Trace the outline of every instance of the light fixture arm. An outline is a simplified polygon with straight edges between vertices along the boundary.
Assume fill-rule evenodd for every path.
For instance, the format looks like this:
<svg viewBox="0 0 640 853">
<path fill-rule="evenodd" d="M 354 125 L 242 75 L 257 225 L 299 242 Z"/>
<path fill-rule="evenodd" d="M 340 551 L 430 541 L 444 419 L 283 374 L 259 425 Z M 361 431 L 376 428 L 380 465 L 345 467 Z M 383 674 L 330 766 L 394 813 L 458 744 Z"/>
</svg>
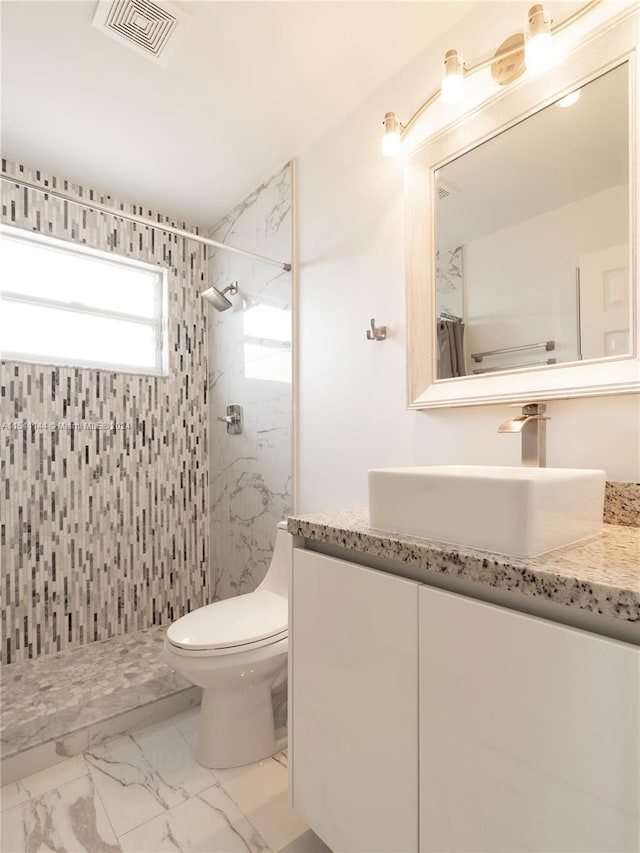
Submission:
<svg viewBox="0 0 640 853">
<path fill-rule="evenodd" d="M 587 14 L 602 2 L 602 0 L 591 0 L 563 20 L 551 25 L 551 33 L 556 34 L 567 28 Z M 522 51 L 522 46 L 517 46 L 511 49 L 499 53 L 499 58 L 495 55 L 469 66 L 465 66 L 465 78 L 493 65 L 497 58 L 504 60 L 516 55 Z M 440 88 L 438 88 L 412 115 L 405 124 L 399 123 L 401 137 L 405 136 L 419 119 L 440 96 Z"/>
</svg>

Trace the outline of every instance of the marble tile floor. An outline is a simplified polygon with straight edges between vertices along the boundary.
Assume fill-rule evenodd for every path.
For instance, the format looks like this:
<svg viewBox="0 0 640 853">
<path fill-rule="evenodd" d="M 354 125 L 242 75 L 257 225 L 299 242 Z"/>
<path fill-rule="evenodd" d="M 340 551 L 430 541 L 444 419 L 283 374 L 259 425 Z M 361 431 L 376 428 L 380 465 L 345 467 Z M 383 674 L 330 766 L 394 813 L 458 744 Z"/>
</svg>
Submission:
<svg viewBox="0 0 640 853">
<path fill-rule="evenodd" d="M 159 657 L 167 626 L 157 627 L 51 655 L 2 667 L 0 691 L 0 740 L 3 784 L 47 767 L 83 752 L 114 734 L 160 720 L 199 704 L 201 692 L 171 670 Z"/>
<path fill-rule="evenodd" d="M 59 850 L 74 853 L 157 853 L 164 851 L 203 851 L 219 853 L 331 853 L 287 804 L 287 752 L 253 765 L 224 771 L 212 771 L 197 764 L 193 755 L 199 708 L 179 713 L 162 722 L 129 731 L 50 768 L 10 784 L 0 790 L 2 814 L 1 845 L 2 853 L 17 853 Z"/>
</svg>

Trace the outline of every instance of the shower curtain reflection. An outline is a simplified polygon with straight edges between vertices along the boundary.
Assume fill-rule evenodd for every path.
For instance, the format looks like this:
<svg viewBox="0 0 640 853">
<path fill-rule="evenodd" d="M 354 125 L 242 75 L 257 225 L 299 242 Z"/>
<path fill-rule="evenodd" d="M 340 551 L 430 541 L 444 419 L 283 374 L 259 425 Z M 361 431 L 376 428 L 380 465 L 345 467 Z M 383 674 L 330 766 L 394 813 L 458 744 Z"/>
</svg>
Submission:
<svg viewBox="0 0 640 853">
<path fill-rule="evenodd" d="M 441 314 L 437 322 L 437 378 L 442 379 L 465 376 L 463 340 L 464 332 L 464 324 L 461 318 L 451 315 Z"/>
</svg>

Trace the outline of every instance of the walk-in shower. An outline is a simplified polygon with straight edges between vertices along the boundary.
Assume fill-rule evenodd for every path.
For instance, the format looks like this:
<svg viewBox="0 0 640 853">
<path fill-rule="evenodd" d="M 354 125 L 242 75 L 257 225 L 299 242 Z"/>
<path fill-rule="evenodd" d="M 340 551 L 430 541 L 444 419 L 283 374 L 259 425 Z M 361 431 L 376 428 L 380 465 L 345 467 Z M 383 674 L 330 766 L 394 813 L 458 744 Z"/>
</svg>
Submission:
<svg viewBox="0 0 640 853">
<path fill-rule="evenodd" d="M 202 292 L 201 296 L 214 307 L 219 311 L 224 311 L 233 306 L 232 302 L 227 298 L 226 294 L 234 295 L 238 293 L 238 283 L 235 281 L 221 291 L 214 286 L 208 288 Z"/>
</svg>

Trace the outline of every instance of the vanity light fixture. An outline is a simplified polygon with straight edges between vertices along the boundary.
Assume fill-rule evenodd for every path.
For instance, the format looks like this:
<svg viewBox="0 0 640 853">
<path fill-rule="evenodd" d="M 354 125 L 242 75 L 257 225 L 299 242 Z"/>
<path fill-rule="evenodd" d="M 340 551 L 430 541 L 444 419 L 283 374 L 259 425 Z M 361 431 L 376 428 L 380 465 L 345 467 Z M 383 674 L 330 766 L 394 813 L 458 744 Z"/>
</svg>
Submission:
<svg viewBox="0 0 640 853">
<path fill-rule="evenodd" d="M 453 104 L 461 99 L 464 77 L 490 67 L 494 80 L 501 85 L 506 85 L 517 79 L 526 70 L 536 73 L 550 67 L 553 61 L 552 36 L 577 21 L 603 1 L 592 0 L 555 25 L 539 2 L 529 9 L 525 33 L 514 34 L 502 43 L 493 56 L 467 68 L 457 50 L 448 50 L 445 55 L 441 87 L 436 91 L 419 107 L 405 124 L 400 123 L 394 112 L 386 112 L 384 120 L 384 133 L 382 141 L 382 152 L 387 158 L 400 154 L 402 138 L 414 124 L 439 97 L 446 104 Z M 578 99 L 568 100 L 578 93 L 573 92 L 563 100 L 562 106 L 568 106 Z"/>
<path fill-rule="evenodd" d="M 394 112 L 386 112 L 384 120 L 384 133 L 382 139 L 382 154 L 386 157 L 393 157 L 400 153 L 401 147 L 401 135 L 402 127 Z"/>
<path fill-rule="evenodd" d="M 443 66 L 443 75 L 441 85 L 441 98 L 443 103 L 450 104 L 456 103 L 462 99 L 464 80 L 464 63 L 459 53 L 454 49 L 446 51 Z"/>
<path fill-rule="evenodd" d="M 553 49 L 550 17 L 545 14 L 542 4 L 536 4 L 529 9 L 525 46 L 525 62 L 527 69 L 534 73 L 546 70 L 553 64 Z"/>
</svg>

